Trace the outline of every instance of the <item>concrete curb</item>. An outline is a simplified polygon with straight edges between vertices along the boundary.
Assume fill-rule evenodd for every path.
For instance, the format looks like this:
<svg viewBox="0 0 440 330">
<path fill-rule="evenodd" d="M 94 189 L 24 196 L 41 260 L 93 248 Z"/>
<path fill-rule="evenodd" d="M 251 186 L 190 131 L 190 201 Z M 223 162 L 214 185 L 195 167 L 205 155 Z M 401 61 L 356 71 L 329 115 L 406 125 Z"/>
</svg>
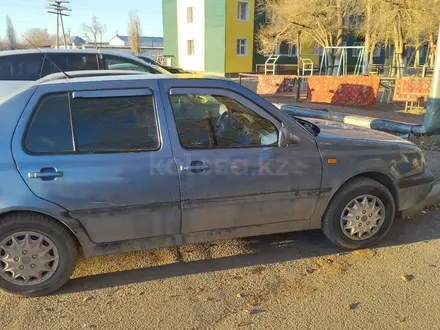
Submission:
<svg viewBox="0 0 440 330">
<path fill-rule="evenodd" d="M 423 125 L 410 124 L 402 122 L 372 117 L 353 115 L 330 111 L 326 109 L 310 109 L 282 103 L 272 103 L 278 108 L 295 116 L 309 118 L 314 118 L 339 122 L 346 124 L 392 133 L 403 134 L 425 134 L 426 131 Z"/>
<path fill-rule="evenodd" d="M 434 205 L 440 202 L 440 183 L 434 185 L 431 191 L 428 195 L 423 201 L 407 210 L 403 211 L 403 217 L 412 216 L 416 214 L 422 209 L 427 206 L 432 205 Z"/>
</svg>

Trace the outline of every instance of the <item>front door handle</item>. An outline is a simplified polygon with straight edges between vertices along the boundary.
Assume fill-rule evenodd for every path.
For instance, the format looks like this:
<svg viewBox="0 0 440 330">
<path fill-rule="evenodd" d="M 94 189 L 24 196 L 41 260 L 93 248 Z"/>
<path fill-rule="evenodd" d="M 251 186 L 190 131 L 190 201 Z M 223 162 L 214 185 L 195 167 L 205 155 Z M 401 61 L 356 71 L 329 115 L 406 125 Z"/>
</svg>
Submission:
<svg viewBox="0 0 440 330">
<path fill-rule="evenodd" d="M 207 170 L 210 169 L 210 166 L 201 161 L 192 161 L 190 165 L 181 165 L 180 168 L 181 171 L 190 171 L 194 173 L 202 173 Z"/>
<path fill-rule="evenodd" d="M 29 178 L 32 179 L 40 179 L 44 181 L 54 180 L 55 179 L 64 175 L 64 173 L 54 168 L 43 168 L 38 172 L 32 172 L 28 173 Z"/>
</svg>

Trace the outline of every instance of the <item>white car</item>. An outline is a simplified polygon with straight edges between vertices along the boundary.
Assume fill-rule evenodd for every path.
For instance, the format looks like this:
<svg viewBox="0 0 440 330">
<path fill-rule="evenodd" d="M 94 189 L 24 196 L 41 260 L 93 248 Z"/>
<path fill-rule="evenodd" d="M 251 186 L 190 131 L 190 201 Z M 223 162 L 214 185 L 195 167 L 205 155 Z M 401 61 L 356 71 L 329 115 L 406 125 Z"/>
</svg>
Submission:
<svg viewBox="0 0 440 330">
<path fill-rule="evenodd" d="M 138 71 L 153 74 L 170 73 L 161 68 L 154 67 L 134 56 L 112 51 L 89 49 L 31 49 L 29 50 L 6 51 L 0 52 L 0 98 L 1 98 L 27 85 L 32 82 L 51 74 L 62 71 L 107 70 L 123 70 Z"/>
</svg>

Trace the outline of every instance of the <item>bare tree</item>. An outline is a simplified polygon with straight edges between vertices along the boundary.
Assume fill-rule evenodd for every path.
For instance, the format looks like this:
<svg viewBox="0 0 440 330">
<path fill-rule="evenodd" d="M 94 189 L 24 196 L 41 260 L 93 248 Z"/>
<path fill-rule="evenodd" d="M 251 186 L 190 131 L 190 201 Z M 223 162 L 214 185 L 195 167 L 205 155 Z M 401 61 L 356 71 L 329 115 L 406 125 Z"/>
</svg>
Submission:
<svg viewBox="0 0 440 330">
<path fill-rule="evenodd" d="M 16 49 L 17 44 L 16 41 L 16 32 L 11 20 L 9 16 L 6 16 L 6 34 L 8 42 L 8 45 L 9 49 L 13 50 Z"/>
<path fill-rule="evenodd" d="M 100 23 L 95 15 L 92 16 L 92 21 L 90 25 L 83 23 L 82 25 L 82 29 L 83 35 L 88 42 L 97 45 L 99 41 L 101 44 L 102 42 L 102 36 L 106 31 L 106 27 L 105 25 Z"/>
<path fill-rule="evenodd" d="M 348 30 L 347 22 L 347 18 L 355 4 L 355 0 L 310 0 L 306 1 L 298 0 L 261 0 L 259 5 L 260 11 L 269 10 L 272 12 L 272 23 L 264 26 L 257 32 L 257 39 L 260 53 L 272 53 L 275 48 L 277 43 L 284 42 L 296 45 L 298 32 L 301 32 L 301 42 L 304 44 L 317 44 L 325 47 L 342 46 L 344 33 Z M 327 53 L 330 65 L 333 65 L 334 55 L 333 51 L 328 49 Z"/>
<path fill-rule="evenodd" d="M 440 5 L 438 0 L 411 1 L 405 0 L 380 0 L 378 11 L 372 14 L 375 18 L 375 26 L 382 34 L 379 39 L 385 43 L 394 45 L 394 66 L 398 76 L 403 75 L 403 68 L 407 65 L 406 60 L 408 47 L 414 47 L 415 51 L 414 56 L 422 45 L 429 41 L 433 42 L 435 33 L 438 27 L 439 21 L 438 11 L 440 10 Z M 418 55 L 415 61 L 418 62 Z"/>
<path fill-rule="evenodd" d="M 359 0 L 356 5 L 353 12 L 354 16 L 354 33 L 359 36 L 364 38 L 366 65 L 364 68 L 364 74 L 368 74 L 369 70 L 369 66 L 373 64 L 374 53 L 379 43 L 384 43 L 387 39 L 385 30 L 380 21 L 382 20 L 381 15 L 381 10 L 384 10 L 382 0 Z"/>
<path fill-rule="evenodd" d="M 139 55 L 141 51 L 140 43 L 140 39 L 142 34 L 142 30 L 139 18 L 137 13 L 132 11 L 129 15 L 128 32 L 129 37 L 129 41 L 131 48 L 132 52 L 136 55 Z"/>
<path fill-rule="evenodd" d="M 30 47 L 35 47 L 50 46 L 54 44 L 56 40 L 56 36 L 49 33 L 47 29 L 37 28 L 31 28 L 26 31 L 24 35 L 25 35 L 24 41 L 27 46 Z"/>
<path fill-rule="evenodd" d="M 367 63 L 372 64 L 377 45 L 394 45 L 394 67 L 399 68 L 396 73 L 401 75 L 406 64 L 406 50 L 410 47 L 415 47 L 415 66 L 418 62 L 418 51 L 427 41 L 433 45 L 439 22 L 440 0 L 310 0 L 306 1 L 298 0 L 259 0 L 259 12 L 268 9 L 272 12 L 272 24 L 262 26 L 257 33 L 257 40 L 260 53 L 273 53 L 277 43 L 284 42 L 296 44 L 298 30 L 302 34 L 302 43 L 317 44 L 325 47 L 338 46 L 342 45 L 344 35 L 348 32 L 356 34 L 365 40 Z M 328 49 L 329 63 L 333 63 L 333 55 L 339 56 Z M 364 73 L 368 72 L 367 66 Z"/>
</svg>

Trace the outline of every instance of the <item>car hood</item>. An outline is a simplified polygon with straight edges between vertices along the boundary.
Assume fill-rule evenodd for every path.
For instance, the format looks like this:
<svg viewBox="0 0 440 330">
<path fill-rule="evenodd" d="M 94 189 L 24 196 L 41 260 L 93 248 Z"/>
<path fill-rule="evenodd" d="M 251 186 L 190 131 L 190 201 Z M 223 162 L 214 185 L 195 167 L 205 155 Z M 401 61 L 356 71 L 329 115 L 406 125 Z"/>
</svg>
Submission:
<svg viewBox="0 0 440 330">
<path fill-rule="evenodd" d="M 395 180 L 405 177 L 422 173 L 425 168 L 425 161 L 423 153 L 420 148 L 408 141 L 393 135 L 379 131 L 330 121 L 314 119 L 306 119 L 315 124 L 321 130 L 315 139 L 323 159 L 334 158 L 338 159 L 339 166 L 336 167 L 336 171 L 343 169 L 355 175 L 359 173 L 374 172 L 385 173 Z"/>
<path fill-rule="evenodd" d="M 346 124 L 337 122 L 324 120 L 307 118 L 306 120 L 318 126 L 320 130 L 320 132 L 317 138 L 320 139 L 343 140 L 360 141 L 385 142 L 392 143 L 405 144 L 412 145 L 412 143 L 397 136 L 383 132 L 375 130 Z"/>
</svg>

